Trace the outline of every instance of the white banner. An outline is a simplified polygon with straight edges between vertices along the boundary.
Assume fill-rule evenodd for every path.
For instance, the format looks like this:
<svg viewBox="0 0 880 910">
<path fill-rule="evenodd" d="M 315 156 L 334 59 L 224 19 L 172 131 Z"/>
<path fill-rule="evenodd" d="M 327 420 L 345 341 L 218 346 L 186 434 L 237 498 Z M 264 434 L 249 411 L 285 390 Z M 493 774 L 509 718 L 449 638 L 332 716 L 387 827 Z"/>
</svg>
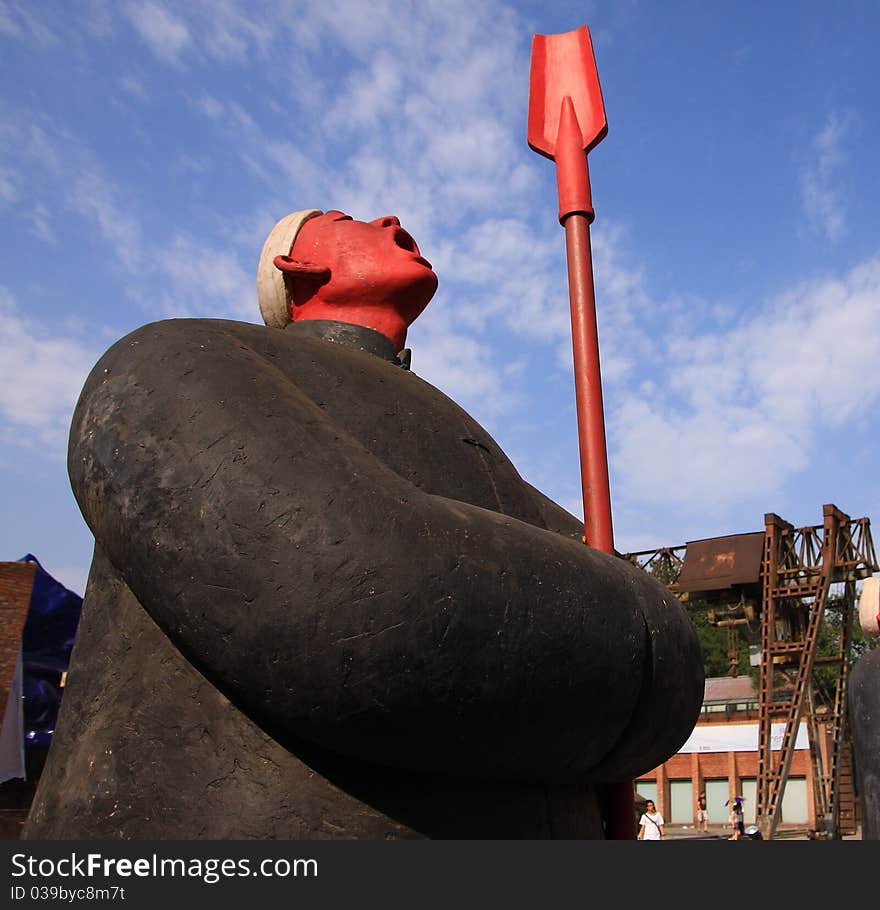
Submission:
<svg viewBox="0 0 880 910">
<path fill-rule="evenodd" d="M 758 752 L 759 724 L 708 724 L 696 727 L 689 738 L 678 753 L 691 753 Z M 785 728 L 785 723 L 774 723 L 771 727 L 771 750 L 780 750 Z M 809 742 L 807 727 L 805 723 L 800 723 L 795 740 L 795 749 L 809 749 Z"/>
</svg>

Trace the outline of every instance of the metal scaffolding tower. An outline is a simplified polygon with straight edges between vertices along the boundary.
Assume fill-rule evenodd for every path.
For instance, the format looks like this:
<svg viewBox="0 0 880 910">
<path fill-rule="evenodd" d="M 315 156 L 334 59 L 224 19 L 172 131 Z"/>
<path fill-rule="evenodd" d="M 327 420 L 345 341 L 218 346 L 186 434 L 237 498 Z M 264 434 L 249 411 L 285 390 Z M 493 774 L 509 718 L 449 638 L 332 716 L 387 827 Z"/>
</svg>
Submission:
<svg viewBox="0 0 880 910">
<path fill-rule="evenodd" d="M 734 580 L 755 583 L 738 587 L 751 589 L 759 601 L 761 646 L 760 659 L 758 768 L 756 820 L 764 838 L 774 838 L 779 823 L 783 797 L 801 722 L 807 725 L 811 750 L 815 819 L 825 827 L 816 834 L 838 838 L 841 828 L 841 773 L 847 738 L 847 693 L 857 581 L 879 571 L 868 518 L 852 519 L 831 503 L 823 507 L 823 524 L 797 528 L 771 512 L 766 515 L 759 578 L 740 576 Z M 728 596 L 738 588 L 722 575 L 743 542 L 753 534 L 699 542 L 704 577 L 696 586 L 685 581 L 689 545 L 629 554 L 625 557 L 662 581 L 682 601 L 695 589 L 716 597 L 724 589 Z M 733 633 L 742 620 L 728 617 L 714 623 Z M 825 650 L 833 652 L 816 656 L 822 628 Z M 711 580 L 721 565 L 716 591 Z M 840 595 L 830 598 L 833 586 L 839 586 Z M 740 607 L 749 608 L 740 592 Z"/>
<path fill-rule="evenodd" d="M 761 666 L 757 822 L 765 837 L 774 837 L 779 820 L 782 798 L 794 750 L 795 737 L 802 718 L 806 715 L 812 755 L 817 817 L 825 820 L 827 833 L 834 837 L 839 831 L 839 792 L 841 757 L 847 724 L 846 696 L 850 665 L 849 656 L 855 599 L 855 582 L 878 570 L 868 518 L 853 519 L 829 503 L 823 507 L 823 524 L 797 529 L 771 512 L 765 516 L 765 543 L 762 569 Z M 822 666 L 835 671 L 833 700 L 823 699 L 822 725 L 829 731 L 832 745 L 827 761 L 822 759 L 817 696 L 813 670 L 817 666 L 816 647 L 832 584 L 843 584 L 843 596 L 836 601 L 840 614 L 836 629 L 836 655 L 820 658 Z M 772 750 L 772 721 L 785 723 L 780 749 Z"/>
</svg>

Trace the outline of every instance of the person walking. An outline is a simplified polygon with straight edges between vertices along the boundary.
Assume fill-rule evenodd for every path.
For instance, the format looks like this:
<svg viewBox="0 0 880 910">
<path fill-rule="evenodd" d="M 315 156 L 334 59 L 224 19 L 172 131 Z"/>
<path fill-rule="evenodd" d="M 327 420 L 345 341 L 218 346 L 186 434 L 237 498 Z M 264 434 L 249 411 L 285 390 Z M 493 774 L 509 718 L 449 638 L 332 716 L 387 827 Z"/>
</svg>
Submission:
<svg viewBox="0 0 880 910">
<path fill-rule="evenodd" d="M 709 831 L 707 805 L 706 796 L 705 792 L 701 792 L 698 797 L 698 806 L 696 816 L 696 828 L 705 832 Z"/>
<path fill-rule="evenodd" d="M 733 827 L 733 834 L 728 840 L 741 840 L 744 836 L 744 823 L 743 798 L 738 796 L 734 798 L 731 807 L 731 815 Z"/>
<path fill-rule="evenodd" d="M 638 840 L 659 840 L 664 839 L 665 835 L 664 826 L 665 823 L 663 817 L 656 808 L 655 803 L 651 800 L 646 800 L 646 809 L 640 818 L 638 836 Z"/>
</svg>

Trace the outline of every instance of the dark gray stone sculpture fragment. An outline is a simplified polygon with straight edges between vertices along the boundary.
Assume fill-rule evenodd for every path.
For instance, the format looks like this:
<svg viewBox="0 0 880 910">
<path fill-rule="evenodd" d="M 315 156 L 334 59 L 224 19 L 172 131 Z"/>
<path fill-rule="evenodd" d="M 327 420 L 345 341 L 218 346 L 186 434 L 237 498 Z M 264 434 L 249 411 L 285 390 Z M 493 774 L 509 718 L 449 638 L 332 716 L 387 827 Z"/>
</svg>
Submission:
<svg viewBox="0 0 880 910">
<path fill-rule="evenodd" d="M 852 668 L 849 689 L 849 705 L 858 787 L 862 813 L 862 840 L 880 840 L 880 648 L 861 655 Z"/>
<path fill-rule="evenodd" d="M 343 330 L 331 323 L 299 322 L 280 330 L 231 321 L 181 319 L 149 324 L 116 343 L 98 362 L 85 386 L 72 422 L 68 469 L 76 497 L 97 544 L 58 728 L 24 836 L 28 838 L 602 838 L 606 814 L 603 783 L 635 778 L 675 754 L 695 725 L 703 694 L 702 660 L 695 633 L 681 605 L 639 568 L 582 545 L 580 523 L 525 482 L 489 434 L 443 393 L 400 366 L 388 339 L 368 329 Z"/>
</svg>

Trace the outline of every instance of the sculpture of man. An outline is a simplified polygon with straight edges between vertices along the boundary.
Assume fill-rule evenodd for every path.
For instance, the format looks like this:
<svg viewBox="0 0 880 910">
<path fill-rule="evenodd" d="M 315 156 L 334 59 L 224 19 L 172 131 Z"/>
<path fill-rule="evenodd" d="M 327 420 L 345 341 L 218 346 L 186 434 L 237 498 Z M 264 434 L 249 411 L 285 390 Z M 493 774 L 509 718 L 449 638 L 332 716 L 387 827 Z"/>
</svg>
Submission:
<svg viewBox="0 0 880 910">
<path fill-rule="evenodd" d="M 266 242 L 257 274 L 260 305 L 267 327 L 214 319 L 167 320 L 145 326 L 117 342 L 96 365 L 83 390 L 72 424 L 69 461 L 71 485 L 97 542 L 60 722 L 25 834 L 28 838 L 602 838 L 607 820 L 606 784 L 633 779 L 673 755 L 693 729 L 703 694 L 702 660 L 694 631 L 680 605 L 653 579 L 624 561 L 582 545 L 580 523 L 525 482 L 489 434 L 455 403 L 400 364 L 407 328 L 431 299 L 438 279 L 395 217 L 360 223 L 339 212 L 308 210 L 282 218 Z"/>
</svg>

